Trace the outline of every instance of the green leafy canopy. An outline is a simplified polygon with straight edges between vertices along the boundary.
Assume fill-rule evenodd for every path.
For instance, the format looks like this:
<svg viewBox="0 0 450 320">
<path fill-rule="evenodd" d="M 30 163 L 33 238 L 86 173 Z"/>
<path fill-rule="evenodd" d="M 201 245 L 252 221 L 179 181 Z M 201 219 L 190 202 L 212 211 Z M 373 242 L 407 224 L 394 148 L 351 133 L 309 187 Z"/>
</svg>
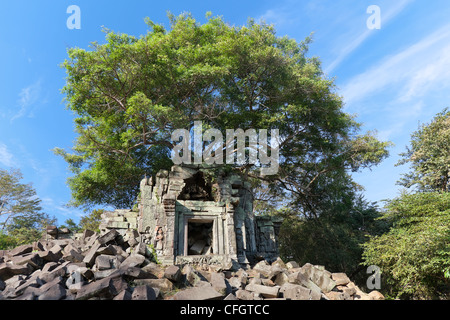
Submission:
<svg viewBox="0 0 450 320">
<path fill-rule="evenodd" d="M 150 31 L 139 37 L 106 30 L 106 40 L 104 44 L 93 43 L 91 50 L 73 48 L 68 51 L 68 58 L 62 65 L 67 73 L 66 84 L 62 91 L 66 95 L 67 107 L 76 114 L 75 122 L 78 137 L 71 153 L 56 147 L 55 152 L 64 157 L 75 175 L 69 179 L 73 205 L 88 207 L 105 204 L 125 208 L 131 207 L 141 179 L 171 166 L 170 153 L 175 143 L 170 136 L 175 129 L 191 129 L 195 120 L 203 121 L 205 127 L 217 128 L 225 133 L 225 129 L 279 129 L 281 141 L 280 150 L 280 172 L 264 181 L 277 194 L 291 194 L 304 206 L 307 197 L 314 193 L 321 176 L 333 171 L 358 170 L 378 163 L 387 156 L 388 143 L 378 141 L 374 133 L 358 134 L 360 126 L 352 117 L 342 111 L 343 101 L 335 91 L 335 84 L 322 73 L 319 58 L 307 56 L 311 36 L 301 42 L 285 37 L 278 37 L 273 26 L 251 20 L 244 26 L 230 26 L 220 17 L 207 16 L 207 21 L 201 24 L 188 13 L 179 16 L 169 15 L 170 29 L 146 19 Z M 258 177 L 258 166 L 248 166 L 233 168 L 250 177 Z"/>
</svg>

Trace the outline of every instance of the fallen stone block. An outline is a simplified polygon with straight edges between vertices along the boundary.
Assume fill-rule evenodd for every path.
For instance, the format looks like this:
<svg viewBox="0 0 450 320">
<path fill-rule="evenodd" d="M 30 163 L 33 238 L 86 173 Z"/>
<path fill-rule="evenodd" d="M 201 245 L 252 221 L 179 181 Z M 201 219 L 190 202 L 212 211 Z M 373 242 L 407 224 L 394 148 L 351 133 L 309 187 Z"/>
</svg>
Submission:
<svg viewBox="0 0 450 320">
<path fill-rule="evenodd" d="M 305 274 L 300 270 L 299 271 L 291 273 L 288 276 L 288 282 L 291 283 L 300 285 L 307 286 L 309 279 L 307 275 Z"/>
<path fill-rule="evenodd" d="M 263 261 L 258 262 L 253 268 L 254 271 L 258 272 L 263 275 L 263 276 L 268 278 L 271 276 L 272 270 L 271 266 L 265 260 L 261 260 Z"/>
<path fill-rule="evenodd" d="M 132 294 L 131 300 L 156 300 L 157 296 L 155 290 L 151 287 L 147 285 L 140 285 L 136 287 L 135 287 Z"/>
<path fill-rule="evenodd" d="M 297 262 L 295 261 L 290 261 L 285 264 L 287 269 L 298 268 L 299 268 L 299 266 Z"/>
<path fill-rule="evenodd" d="M 174 282 L 178 282 L 180 280 L 181 276 L 181 271 L 179 267 L 175 265 L 170 265 L 172 266 L 167 267 L 164 272 L 164 277 Z"/>
<path fill-rule="evenodd" d="M 219 300 L 223 298 L 222 294 L 218 292 L 210 286 L 207 286 L 203 287 L 196 287 L 177 292 L 172 298 L 174 300 Z"/>
<path fill-rule="evenodd" d="M 240 289 L 235 292 L 236 297 L 240 300 L 262 300 L 262 298 L 260 298 L 259 294 L 258 294 L 254 292 L 248 291 L 244 289 Z"/>
<path fill-rule="evenodd" d="M 85 257 L 76 250 L 74 249 L 70 249 L 70 251 L 64 254 L 63 257 L 64 260 L 75 263 L 84 261 L 84 259 Z"/>
<path fill-rule="evenodd" d="M 58 262 L 59 260 L 62 256 L 62 254 L 56 254 L 50 250 L 46 250 L 44 251 L 40 251 L 37 253 L 42 260 L 43 260 L 45 264 L 44 266 L 50 262 Z"/>
<path fill-rule="evenodd" d="M 127 276 L 136 279 L 156 279 L 157 277 L 150 273 L 146 272 L 142 269 L 137 267 L 129 267 L 125 268 L 120 268 L 121 271 L 124 276 Z"/>
<path fill-rule="evenodd" d="M 199 281 L 201 281 L 201 279 L 200 278 L 192 267 L 188 265 L 185 265 L 182 270 L 182 273 L 185 277 L 185 282 L 186 282 L 192 286 L 196 286 Z"/>
<path fill-rule="evenodd" d="M 311 290 L 300 285 L 291 284 L 291 285 L 284 289 L 283 296 L 285 298 L 291 300 L 312 300 L 311 291 Z M 320 297 L 319 295 L 319 299 L 320 301 Z"/>
<path fill-rule="evenodd" d="M 125 268 L 126 267 L 139 267 L 144 263 L 145 259 L 145 257 L 139 254 L 134 253 L 130 255 L 121 263 L 121 267 Z"/>
<path fill-rule="evenodd" d="M 138 285 L 147 285 L 153 288 L 157 288 L 161 290 L 163 292 L 167 292 L 173 290 L 173 283 L 167 279 L 163 278 L 164 279 L 136 279 L 135 282 Z"/>
<path fill-rule="evenodd" d="M 311 279 L 324 293 L 330 292 L 336 285 L 335 281 L 331 279 L 331 274 L 329 274 L 323 271 L 316 268 Z"/>
<path fill-rule="evenodd" d="M 289 278 L 286 272 L 285 271 L 278 274 L 273 281 L 276 285 L 281 286 L 285 283 L 289 282 Z"/>
<path fill-rule="evenodd" d="M 33 287 L 37 288 L 44 284 L 44 282 L 37 276 L 30 278 L 25 280 L 25 282 L 16 288 L 15 293 L 16 295 L 20 295 L 29 287 Z"/>
<path fill-rule="evenodd" d="M 222 300 L 231 301 L 235 301 L 239 300 L 236 296 L 231 293 L 230 293 Z"/>
<path fill-rule="evenodd" d="M 219 273 L 213 272 L 212 274 L 211 272 L 210 282 L 212 286 L 215 290 L 223 295 L 225 295 L 227 292 L 227 285 L 225 281 L 225 277 L 223 273 Z"/>
<path fill-rule="evenodd" d="M 108 299 L 112 299 L 114 295 L 117 295 L 120 291 L 124 290 L 123 283 L 119 273 L 115 274 L 97 281 L 94 281 L 88 284 L 81 287 L 78 291 L 76 295 L 76 300 L 87 300 L 95 297 L 99 297 Z M 120 281 L 114 281 L 114 277 L 120 279 Z"/>
<path fill-rule="evenodd" d="M 350 279 L 348 277 L 345 273 L 332 273 L 331 276 L 332 280 L 334 280 L 336 284 L 336 286 L 347 285 L 349 282 L 350 284 Z"/>
<path fill-rule="evenodd" d="M 98 242 L 95 242 L 92 246 L 87 252 L 83 260 L 87 265 L 92 266 L 94 265 L 95 259 L 98 254 L 97 251 L 101 246 L 102 245 Z"/>
<path fill-rule="evenodd" d="M 39 253 L 30 253 L 22 255 L 17 255 L 13 257 L 11 257 L 11 262 L 15 265 L 23 265 L 28 264 L 34 268 L 35 269 L 42 267 L 43 263 L 43 261 L 38 254 Z"/>
<path fill-rule="evenodd" d="M 367 295 L 373 300 L 385 300 L 384 296 L 378 291 L 376 290 L 374 290 L 372 291 Z"/>
<path fill-rule="evenodd" d="M 245 290 L 258 293 L 264 297 L 269 298 L 274 298 L 278 297 L 279 287 L 270 287 L 262 285 L 252 284 L 248 284 L 245 288 Z"/>
<path fill-rule="evenodd" d="M 120 235 L 114 228 L 98 238 L 97 241 L 102 245 L 107 244 L 115 240 L 116 237 Z"/>
<path fill-rule="evenodd" d="M 52 281 L 56 278 L 60 277 L 64 277 L 66 275 L 67 267 L 67 266 L 70 262 L 67 261 L 60 265 L 59 265 L 49 272 L 45 272 L 41 273 L 40 277 L 44 282 L 48 283 Z"/>
<path fill-rule="evenodd" d="M 132 300 L 132 294 L 127 290 L 122 290 L 119 294 L 114 297 L 113 300 L 121 300 L 123 301 L 128 300 Z"/>
<path fill-rule="evenodd" d="M 331 292 L 324 293 L 326 297 L 330 300 L 345 300 L 344 294 L 340 292 L 333 291 L 329 291 Z"/>
<path fill-rule="evenodd" d="M 33 249 L 33 246 L 31 245 L 22 245 L 20 246 L 15 248 L 9 251 L 8 254 L 11 258 L 12 257 L 19 255 L 23 255 L 29 253 L 31 253 Z"/>
<path fill-rule="evenodd" d="M 116 256 L 108 255 L 98 255 L 95 260 L 95 265 L 97 269 L 98 270 L 115 269 L 119 267 L 120 263 Z"/>
<path fill-rule="evenodd" d="M 190 254 L 194 255 L 198 255 L 202 254 L 203 250 L 206 245 L 206 242 L 203 240 L 198 240 L 189 248 Z"/>
<path fill-rule="evenodd" d="M 6 281 L 5 280 L 9 279 L 15 275 L 28 275 L 32 273 L 33 268 L 27 263 L 23 265 L 15 265 L 7 263 L 4 263 L 0 264 L 0 280 Z"/>
<path fill-rule="evenodd" d="M 232 290 L 243 289 L 245 287 L 239 279 L 238 277 L 233 277 L 229 279 L 228 278 L 228 283 L 229 283 L 232 289 Z"/>
<path fill-rule="evenodd" d="M 43 293 L 39 295 L 38 300 L 60 300 L 64 298 L 65 298 L 67 293 L 65 288 L 60 284 L 58 284 L 51 287 L 46 291 Z"/>
</svg>

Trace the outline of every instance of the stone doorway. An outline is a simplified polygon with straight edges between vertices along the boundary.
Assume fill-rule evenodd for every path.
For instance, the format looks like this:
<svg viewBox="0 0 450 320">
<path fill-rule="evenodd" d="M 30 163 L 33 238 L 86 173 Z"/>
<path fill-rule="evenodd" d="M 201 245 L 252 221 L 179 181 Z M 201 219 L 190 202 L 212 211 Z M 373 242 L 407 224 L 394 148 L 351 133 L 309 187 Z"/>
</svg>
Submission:
<svg viewBox="0 0 450 320">
<path fill-rule="evenodd" d="M 209 255 L 214 253 L 213 250 L 214 231 L 213 233 L 214 222 L 213 220 L 205 219 L 189 219 L 187 227 L 187 243 L 186 241 L 188 255 Z"/>
</svg>

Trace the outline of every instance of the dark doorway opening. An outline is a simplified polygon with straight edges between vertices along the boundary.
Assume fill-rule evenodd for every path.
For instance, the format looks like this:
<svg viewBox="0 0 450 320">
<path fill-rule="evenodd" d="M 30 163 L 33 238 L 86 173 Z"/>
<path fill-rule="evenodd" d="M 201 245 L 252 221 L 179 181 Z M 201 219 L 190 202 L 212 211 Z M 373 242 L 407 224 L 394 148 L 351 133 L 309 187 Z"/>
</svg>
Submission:
<svg viewBox="0 0 450 320">
<path fill-rule="evenodd" d="M 196 220 L 188 220 L 188 237 L 187 241 L 188 249 L 188 255 L 206 255 L 213 254 L 213 220 L 194 219 Z"/>
</svg>

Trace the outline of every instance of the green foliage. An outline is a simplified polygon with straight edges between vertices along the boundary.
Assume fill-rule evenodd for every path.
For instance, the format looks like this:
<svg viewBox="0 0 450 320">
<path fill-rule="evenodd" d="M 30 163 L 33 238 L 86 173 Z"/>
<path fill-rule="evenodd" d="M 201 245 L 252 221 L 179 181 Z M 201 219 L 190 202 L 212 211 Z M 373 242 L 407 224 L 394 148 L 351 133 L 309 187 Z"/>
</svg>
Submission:
<svg viewBox="0 0 450 320">
<path fill-rule="evenodd" d="M 411 147 L 407 148 L 407 152 L 400 154 L 404 157 L 397 165 L 409 163 L 411 167 L 411 172 L 405 175 L 399 183 L 407 187 L 417 185 L 420 191 L 450 191 L 450 111 L 444 109 L 441 113 L 437 114 L 430 124 L 421 125 L 417 131 L 412 134 L 411 139 Z"/>
<path fill-rule="evenodd" d="M 38 217 L 41 209 L 40 204 L 41 200 L 37 196 L 35 191 L 31 184 L 26 184 L 20 183 L 22 176 L 20 170 L 11 170 L 9 171 L 0 169 L 0 216 L 3 220 L 3 226 L 2 230 L 5 230 L 14 218 L 20 219 Z"/>
<path fill-rule="evenodd" d="M 68 228 L 71 232 L 76 233 L 80 231 L 82 229 L 73 221 L 74 220 L 69 218 L 69 219 L 66 220 L 63 225 L 60 225 L 59 228 Z"/>
<path fill-rule="evenodd" d="M 8 250 L 13 248 L 17 246 L 17 240 L 12 237 L 0 231 L 0 250 Z"/>
<path fill-rule="evenodd" d="M 377 207 L 363 200 L 362 196 L 343 186 L 340 193 L 336 194 L 334 199 L 325 204 L 321 214 L 317 217 L 308 217 L 295 215 L 292 209 L 285 209 L 280 212 L 284 219 L 279 235 L 280 253 L 284 259 L 297 261 L 302 264 L 308 263 L 323 265 L 332 272 L 344 272 L 351 276 L 354 281 L 358 280 L 357 275 L 361 270 L 360 264 L 363 251 L 361 245 L 366 241 L 369 235 L 378 235 L 388 230 L 387 222 L 376 220 L 380 215 Z"/>
<path fill-rule="evenodd" d="M 199 24 L 189 13 L 178 16 L 169 15 L 170 30 L 147 19 L 150 31 L 139 38 L 106 30 L 106 42 L 102 44 L 94 43 L 91 51 L 75 48 L 68 50 L 69 57 L 62 65 L 67 73 L 66 84 L 62 91 L 66 95 L 67 107 L 76 114 L 75 124 L 78 137 L 71 153 L 56 147 L 55 152 L 65 158 L 74 174 L 68 182 L 73 194 L 71 204 L 88 208 L 99 204 L 130 209 L 137 194 L 140 180 L 172 165 L 170 154 L 174 144 L 170 138 L 175 129 L 191 129 L 196 120 L 202 120 L 205 127 L 214 127 L 225 133 L 225 129 L 279 129 L 281 137 L 279 174 L 266 179 L 265 183 L 279 197 L 290 196 L 291 204 L 300 210 L 312 211 L 316 209 L 310 202 L 320 190 L 319 182 L 323 174 L 350 169 L 355 171 L 379 163 L 387 154 L 388 143 L 378 141 L 372 133 L 358 135 L 359 125 L 351 116 L 342 111 L 342 99 L 336 94 L 334 83 L 323 74 L 318 58 L 307 58 L 310 36 L 301 42 L 285 37 L 277 37 L 273 26 L 251 20 L 244 26 L 229 26 L 221 18 L 208 15 L 207 23 Z M 233 167 L 249 177 L 259 177 L 259 166 Z"/>
<path fill-rule="evenodd" d="M 386 206 L 382 219 L 394 224 L 389 232 L 380 236 L 373 237 L 369 242 L 364 245 L 365 250 L 363 255 L 365 265 L 376 265 L 380 267 L 385 278 L 390 287 L 386 289 L 391 295 L 402 298 L 429 299 L 441 297 L 447 298 L 450 291 L 450 282 L 448 278 L 448 273 L 450 266 L 450 193 L 430 192 L 431 193 L 403 194 L 399 197 L 389 201 Z"/>
<path fill-rule="evenodd" d="M 0 169 L 0 216 L 3 216 L 3 227 L 1 231 L 1 246 L 8 247 L 31 243 L 40 239 L 42 236 L 46 226 L 55 222 L 55 219 L 42 212 L 40 205 L 41 200 L 37 197 L 36 192 L 31 184 L 24 184 L 20 183 L 22 176 L 20 170 L 13 170 L 9 171 Z"/>
<path fill-rule="evenodd" d="M 100 209 L 95 209 L 88 215 L 83 217 L 80 221 L 79 226 L 80 230 L 90 230 L 96 232 L 100 232 L 99 228 L 101 221 L 101 217 L 102 213 L 106 210 Z"/>
</svg>

